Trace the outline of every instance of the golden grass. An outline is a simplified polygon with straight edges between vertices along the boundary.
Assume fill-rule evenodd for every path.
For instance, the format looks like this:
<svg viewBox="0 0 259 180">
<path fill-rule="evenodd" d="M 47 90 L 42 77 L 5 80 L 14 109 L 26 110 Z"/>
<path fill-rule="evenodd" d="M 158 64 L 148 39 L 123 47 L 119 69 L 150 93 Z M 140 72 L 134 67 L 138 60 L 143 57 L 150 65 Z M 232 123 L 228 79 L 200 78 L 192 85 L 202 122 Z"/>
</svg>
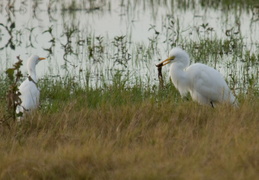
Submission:
<svg viewBox="0 0 259 180">
<path fill-rule="evenodd" d="M 183 101 L 178 104 L 169 101 L 155 102 L 151 100 L 117 106 L 112 106 L 107 103 L 100 104 L 98 108 L 74 108 L 78 104 L 77 100 L 65 105 L 61 112 L 49 113 L 42 111 L 34 113 L 20 124 L 12 123 L 10 131 L 5 127 L 1 127 L 0 154 L 0 179 L 195 179 L 257 179 L 259 175 L 259 103 L 258 98 L 249 98 L 240 104 L 240 108 L 236 109 L 224 105 L 214 108 L 202 106 L 190 101 Z"/>
</svg>

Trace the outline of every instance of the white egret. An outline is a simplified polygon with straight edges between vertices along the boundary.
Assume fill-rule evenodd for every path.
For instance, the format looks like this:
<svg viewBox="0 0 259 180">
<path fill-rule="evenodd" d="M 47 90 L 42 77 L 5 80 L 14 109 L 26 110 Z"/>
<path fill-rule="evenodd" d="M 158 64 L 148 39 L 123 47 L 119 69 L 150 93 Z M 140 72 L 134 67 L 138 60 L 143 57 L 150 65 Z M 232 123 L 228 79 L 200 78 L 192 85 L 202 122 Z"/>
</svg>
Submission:
<svg viewBox="0 0 259 180">
<path fill-rule="evenodd" d="M 174 85 L 180 93 L 182 97 L 187 95 L 188 92 L 190 92 L 191 98 L 201 104 L 205 104 L 210 105 L 213 107 L 215 106 L 215 103 L 229 103 L 237 106 L 237 101 L 231 92 L 227 84 L 221 74 L 216 70 L 204 64 L 198 63 L 193 64 L 189 66 L 190 61 L 189 56 L 185 51 L 178 47 L 171 49 L 169 56 L 170 57 L 156 65 L 157 67 L 161 67 L 167 64 L 171 65 L 170 66 L 170 72 L 171 79 Z"/>
<path fill-rule="evenodd" d="M 22 83 L 19 87 L 19 92 L 22 94 L 19 96 L 21 100 L 21 104 L 17 106 L 16 111 L 17 114 L 22 113 L 26 113 L 24 112 L 29 111 L 37 108 L 39 105 L 40 91 L 37 86 L 37 79 L 36 70 L 36 66 L 40 61 L 46 59 L 44 58 L 40 58 L 40 57 L 36 55 L 32 55 L 27 61 L 28 78 L 24 81 Z M 19 117 L 18 120 L 20 119 Z"/>
</svg>

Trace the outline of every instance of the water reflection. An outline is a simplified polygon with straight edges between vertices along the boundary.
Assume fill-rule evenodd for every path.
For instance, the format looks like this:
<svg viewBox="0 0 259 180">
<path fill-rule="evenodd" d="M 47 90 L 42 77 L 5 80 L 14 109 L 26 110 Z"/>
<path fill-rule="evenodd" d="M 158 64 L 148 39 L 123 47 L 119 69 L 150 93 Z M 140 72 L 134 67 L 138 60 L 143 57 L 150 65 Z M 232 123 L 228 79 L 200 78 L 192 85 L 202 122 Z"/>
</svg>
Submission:
<svg viewBox="0 0 259 180">
<path fill-rule="evenodd" d="M 184 1 L 178 0 L 154 1 L 116 1 L 108 0 L 90 1 L 86 0 L 80 1 L 42 1 L 24 0 L 22 1 L 5 1 L 0 3 L 1 21 L 0 28 L 1 33 L 0 40 L 0 69 L 1 73 L 16 61 L 16 56 L 20 55 L 22 59 L 26 59 L 31 54 L 37 54 L 48 58 L 45 64 L 38 68 L 39 78 L 45 75 L 56 76 L 91 74 L 92 81 L 97 81 L 105 77 L 108 81 L 118 71 L 127 73 L 132 72 L 132 76 L 150 80 L 157 79 L 157 72 L 154 64 L 158 61 L 165 58 L 172 46 L 181 45 L 192 55 L 193 62 L 202 61 L 218 69 L 235 84 L 236 80 L 241 83 L 244 79 L 242 73 L 250 74 L 255 79 L 258 75 L 258 66 L 248 66 L 251 57 L 255 56 L 254 62 L 258 62 L 258 41 L 258 7 L 250 4 L 240 6 L 236 3 L 229 4 L 222 1 L 202 1 L 194 0 Z M 249 56 L 245 55 L 249 50 Z"/>
</svg>

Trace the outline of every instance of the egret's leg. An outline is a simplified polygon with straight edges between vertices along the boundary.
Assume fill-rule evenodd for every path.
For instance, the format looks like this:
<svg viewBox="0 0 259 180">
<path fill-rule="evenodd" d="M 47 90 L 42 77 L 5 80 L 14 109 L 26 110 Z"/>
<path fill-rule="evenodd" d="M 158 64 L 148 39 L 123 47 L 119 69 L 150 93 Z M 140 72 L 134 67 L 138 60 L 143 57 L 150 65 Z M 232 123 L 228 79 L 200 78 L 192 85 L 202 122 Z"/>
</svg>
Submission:
<svg viewBox="0 0 259 180">
<path fill-rule="evenodd" d="M 214 107 L 214 105 L 212 101 L 210 101 L 210 103 L 212 107 L 213 109 Z"/>
</svg>

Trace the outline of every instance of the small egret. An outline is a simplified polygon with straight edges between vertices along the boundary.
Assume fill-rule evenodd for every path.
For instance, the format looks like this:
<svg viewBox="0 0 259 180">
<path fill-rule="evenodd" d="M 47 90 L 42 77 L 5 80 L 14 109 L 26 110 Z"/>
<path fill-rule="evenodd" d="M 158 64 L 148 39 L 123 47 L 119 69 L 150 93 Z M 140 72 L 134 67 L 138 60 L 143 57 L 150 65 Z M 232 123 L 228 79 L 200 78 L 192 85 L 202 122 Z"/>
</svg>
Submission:
<svg viewBox="0 0 259 180">
<path fill-rule="evenodd" d="M 29 111 L 35 109 L 39 106 L 39 102 L 40 92 L 37 86 L 37 79 L 36 70 L 36 66 L 40 61 L 46 59 L 44 58 L 40 58 L 40 57 L 36 55 L 32 55 L 27 61 L 28 78 L 24 81 L 22 83 L 19 87 L 19 92 L 22 94 L 19 96 L 21 100 L 21 104 L 17 106 L 16 111 L 17 114 L 22 113 L 26 113 L 24 112 Z M 17 119 L 20 120 L 20 118 Z"/>
<path fill-rule="evenodd" d="M 174 85 L 180 93 L 182 97 L 187 95 L 188 92 L 190 92 L 191 98 L 201 104 L 215 106 L 216 103 L 229 103 L 234 105 L 238 105 L 236 99 L 231 92 L 227 84 L 224 79 L 218 71 L 204 64 L 198 63 L 193 64 L 189 66 L 190 61 L 189 56 L 185 51 L 178 47 L 171 49 L 169 56 L 170 57 L 156 65 L 157 67 L 161 67 L 167 64 L 171 65 L 170 66 L 170 72 L 171 79 Z"/>
</svg>

